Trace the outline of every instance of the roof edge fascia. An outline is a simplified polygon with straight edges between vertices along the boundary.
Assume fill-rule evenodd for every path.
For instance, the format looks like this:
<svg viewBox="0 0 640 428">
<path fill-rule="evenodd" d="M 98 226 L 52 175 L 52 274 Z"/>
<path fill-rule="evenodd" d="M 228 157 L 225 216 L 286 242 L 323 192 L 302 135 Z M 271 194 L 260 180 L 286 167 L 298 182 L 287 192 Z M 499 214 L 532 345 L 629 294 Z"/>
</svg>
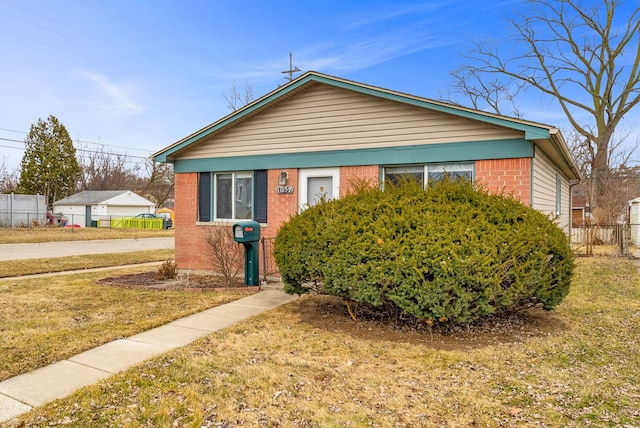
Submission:
<svg viewBox="0 0 640 428">
<path fill-rule="evenodd" d="M 582 180 L 581 174 L 573 156 L 570 152 L 567 144 L 562 134 L 559 129 L 553 128 L 550 132 L 551 134 L 549 139 L 554 147 L 562 156 L 574 175 L 576 180 Z"/>
</svg>

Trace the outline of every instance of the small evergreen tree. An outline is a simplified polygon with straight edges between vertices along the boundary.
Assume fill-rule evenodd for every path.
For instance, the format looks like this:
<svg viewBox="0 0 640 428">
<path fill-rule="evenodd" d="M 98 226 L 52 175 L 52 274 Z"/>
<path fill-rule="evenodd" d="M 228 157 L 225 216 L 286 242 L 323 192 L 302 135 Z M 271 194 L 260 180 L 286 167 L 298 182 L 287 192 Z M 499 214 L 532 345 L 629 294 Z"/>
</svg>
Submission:
<svg viewBox="0 0 640 428">
<path fill-rule="evenodd" d="M 76 158 L 76 152 L 69 134 L 64 125 L 60 123 L 56 117 L 51 115 L 44 121 L 39 118 L 37 124 L 32 124 L 28 135 L 25 140 L 25 152 L 22 159 L 20 177 L 18 187 L 19 191 L 28 194 L 43 194 L 48 207 L 52 207 L 54 201 L 68 196 L 74 191 L 82 170 Z"/>
</svg>

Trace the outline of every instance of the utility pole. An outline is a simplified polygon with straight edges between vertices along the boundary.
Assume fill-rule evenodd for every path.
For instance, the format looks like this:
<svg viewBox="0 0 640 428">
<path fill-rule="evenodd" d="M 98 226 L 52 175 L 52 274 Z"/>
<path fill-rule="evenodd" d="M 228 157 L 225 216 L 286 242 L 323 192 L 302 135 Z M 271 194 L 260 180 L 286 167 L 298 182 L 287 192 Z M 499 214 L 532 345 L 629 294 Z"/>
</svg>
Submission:
<svg viewBox="0 0 640 428">
<path fill-rule="evenodd" d="M 290 81 L 294 80 L 293 79 L 293 73 L 299 72 L 301 71 L 297 66 L 294 68 L 293 69 L 292 58 L 292 54 L 290 51 L 290 63 L 289 70 L 283 71 L 281 73 L 290 75 L 288 77 L 284 77 L 286 78 Z"/>
</svg>

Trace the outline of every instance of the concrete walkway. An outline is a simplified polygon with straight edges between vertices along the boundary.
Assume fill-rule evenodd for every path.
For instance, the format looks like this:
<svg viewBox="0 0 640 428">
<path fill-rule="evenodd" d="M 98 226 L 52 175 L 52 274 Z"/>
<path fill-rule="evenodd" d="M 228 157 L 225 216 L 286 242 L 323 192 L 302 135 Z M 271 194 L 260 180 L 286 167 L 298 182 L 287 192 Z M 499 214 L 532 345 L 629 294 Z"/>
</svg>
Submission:
<svg viewBox="0 0 640 428">
<path fill-rule="evenodd" d="M 115 253 L 141 251 L 159 249 L 170 249 L 174 248 L 174 237 L 162 237 L 160 238 L 119 239 L 81 241 L 67 241 L 34 243 L 0 244 L 0 261 L 47 258 L 73 256 L 78 255 Z"/>
<path fill-rule="evenodd" d="M 114 341 L 67 359 L 19 376 L 0 382 L 0 423 L 8 421 L 50 401 L 67 396 L 82 387 L 93 384 L 112 375 L 125 370 L 146 360 L 173 349 L 187 345 L 195 340 L 232 325 L 250 317 L 294 300 L 295 296 L 288 295 L 280 289 L 265 289 L 258 293 L 227 304 L 212 308 L 180 319 L 163 326 L 123 339 Z"/>
</svg>

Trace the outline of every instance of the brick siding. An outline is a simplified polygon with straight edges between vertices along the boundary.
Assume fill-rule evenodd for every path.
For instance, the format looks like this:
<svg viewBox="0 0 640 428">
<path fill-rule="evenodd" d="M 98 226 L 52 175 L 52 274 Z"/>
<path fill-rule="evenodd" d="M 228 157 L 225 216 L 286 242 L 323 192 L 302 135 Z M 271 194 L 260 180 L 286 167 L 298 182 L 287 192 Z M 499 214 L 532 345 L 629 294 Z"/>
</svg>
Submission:
<svg viewBox="0 0 640 428">
<path fill-rule="evenodd" d="M 197 191 L 198 173 L 175 173 L 175 236 L 176 262 L 178 269 L 211 270 L 211 263 L 208 259 L 208 251 L 204 240 L 210 227 L 231 227 L 230 222 L 221 225 L 205 224 L 197 224 Z M 532 161 L 530 158 L 483 160 L 475 162 L 475 180 L 492 192 L 512 195 L 527 205 L 531 205 L 531 175 Z M 268 225 L 262 225 L 261 236 L 265 238 L 274 238 L 281 224 L 287 221 L 298 209 L 298 169 L 286 169 L 288 176 L 288 185 L 293 186 L 294 192 L 290 194 L 277 194 L 275 190 L 281 170 L 268 170 Z M 340 193 L 348 191 L 360 181 L 378 182 L 380 169 L 378 165 L 340 167 Z"/>
<path fill-rule="evenodd" d="M 514 159 L 504 159 L 482 160 L 476 161 L 475 166 L 475 176 L 476 182 L 484 185 L 487 190 L 493 193 L 503 193 L 506 195 L 511 195 L 527 205 L 531 206 L 531 194 L 532 162 L 532 158 L 518 158 Z"/>
</svg>

